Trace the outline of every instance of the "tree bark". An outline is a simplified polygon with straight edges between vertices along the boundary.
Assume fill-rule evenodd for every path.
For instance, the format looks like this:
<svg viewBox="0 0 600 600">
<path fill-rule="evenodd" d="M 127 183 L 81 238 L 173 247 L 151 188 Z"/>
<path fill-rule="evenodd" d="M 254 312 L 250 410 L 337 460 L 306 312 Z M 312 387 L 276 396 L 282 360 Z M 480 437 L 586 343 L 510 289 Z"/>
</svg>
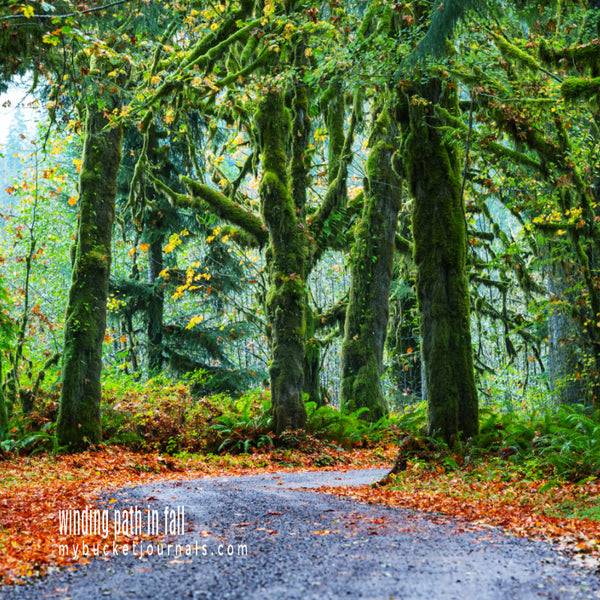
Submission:
<svg viewBox="0 0 600 600">
<path fill-rule="evenodd" d="M 0 436 L 4 436 L 7 431 L 8 427 L 9 418 L 8 409 L 3 390 L 2 363 L 2 352 L 0 349 Z"/>
<path fill-rule="evenodd" d="M 301 429 L 306 423 L 306 410 L 303 402 L 305 338 L 306 332 L 305 310 L 306 294 L 305 282 L 308 251 L 306 234 L 300 226 L 293 197 L 289 191 L 285 149 L 289 137 L 291 121 L 283 101 L 283 94 L 270 90 L 266 94 L 256 118 L 256 124 L 261 142 L 263 173 L 260 189 L 262 215 L 269 232 L 268 266 L 270 283 L 266 301 L 266 306 L 271 338 L 272 360 L 269 369 L 271 385 L 271 396 L 275 430 L 279 433 L 286 429 Z"/>
<path fill-rule="evenodd" d="M 111 238 L 117 188 L 117 174 L 120 162 L 122 131 L 121 126 L 110 126 L 106 115 L 115 104 L 115 98 L 106 93 L 101 98 L 110 108 L 102 107 L 98 97 L 86 99 L 85 137 L 79 186 L 79 210 L 75 257 L 66 316 L 62 368 L 62 382 L 57 429 L 58 444 L 72 450 L 78 450 L 101 440 L 100 406 L 101 402 L 101 365 L 102 347 L 106 324 L 106 307 L 111 256 Z"/>
<path fill-rule="evenodd" d="M 580 346 L 583 342 L 581 328 L 574 319 L 569 307 L 575 305 L 576 297 L 568 290 L 572 285 L 568 283 L 566 268 L 562 261 L 556 259 L 548 265 L 546 280 L 548 290 L 557 300 L 557 304 L 552 307 L 548 319 L 548 369 L 550 384 L 557 405 L 584 403 L 589 390 L 593 387 L 593 382 L 585 380 L 585 377 L 576 378 L 576 373 L 581 372 L 585 354 L 585 349 Z"/>
<path fill-rule="evenodd" d="M 161 235 L 158 239 L 154 239 L 150 244 L 148 255 L 148 283 L 151 287 L 152 292 L 148 300 L 148 305 L 146 314 L 147 318 L 148 353 L 148 368 L 149 376 L 153 377 L 161 372 L 163 364 L 163 329 L 164 295 L 162 281 L 159 276 L 163 269 L 163 239 Z"/>
<path fill-rule="evenodd" d="M 436 77 L 416 85 L 408 97 L 408 135 L 405 148 L 405 165 L 414 202 L 413 220 L 414 256 L 417 272 L 417 292 L 421 321 L 422 350 L 428 406 L 429 433 L 451 443 L 461 432 L 464 437 L 470 437 L 478 432 L 478 403 L 474 375 L 471 343 L 469 294 L 466 267 L 466 225 L 461 188 L 461 172 L 458 157 L 451 140 L 446 138 L 441 122 L 434 111 L 436 103 L 452 112 L 457 110 L 456 89 L 451 82 L 443 82 Z"/>
<path fill-rule="evenodd" d="M 373 423 L 389 412 L 382 392 L 383 353 L 386 336 L 389 310 L 388 303 L 393 264 L 396 228 L 401 199 L 401 182 L 392 165 L 395 143 L 394 129 L 388 112 L 385 108 L 377 117 L 371 139 L 373 143 L 367 162 L 367 187 L 362 216 L 356 230 L 352 257 L 350 297 L 346 315 L 344 338 L 341 353 L 342 380 L 341 385 L 341 407 L 349 413 L 362 408 L 368 408 L 360 416 Z"/>
</svg>

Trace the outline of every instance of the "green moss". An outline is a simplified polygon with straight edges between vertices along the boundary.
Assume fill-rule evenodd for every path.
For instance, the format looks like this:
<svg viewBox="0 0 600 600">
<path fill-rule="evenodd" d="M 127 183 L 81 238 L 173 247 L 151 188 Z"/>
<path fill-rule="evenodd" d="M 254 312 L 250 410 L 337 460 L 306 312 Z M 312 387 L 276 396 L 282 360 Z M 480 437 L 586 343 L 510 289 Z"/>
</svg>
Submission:
<svg viewBox="0 0 600 600">
<path fill-rule="evenodd" d="M 565 100 L 570 101 L 578 99 L 587 99 L 595 95 L 597 95 L 600 90 L 600 78 L 591 78 L 593 79 L 574 77 L 569 77 L 564 80 L 561 85 L 561 93 Z"/>
<path fill-rule="evenodd" d="M 65 323 L 60 404 L 57 427 L 58 444 L 74 451 L 101 440 L 100 406 L 101 398 L 100 376 L 102 365 L 102 346 L 106 325 L 106 303 L 108 292 L 108 280 L 111 261 L 111 246 L 112 226 L 114 219 L 117 174 L 120 162 L 122 130 L 118 127 L 110 127 L 103 111 L 91 102 L 87 107 L 85 135 L 80 181 L 79 216 L 75 254 Z M 110 105 L 116 99 L 109 95 L 105 100 Z"/>
<path fill-rule="evenodd" d="M 206 202 L 210 207 L 213 213 L 235 225 L 240 227 L 251 236 L 262 246 L 268 242 L 268 233 L 261 220 L 256 216 L 246 210 L 234 201 L 206 185 L 201 184 L 186 176 L 179 176 L 182 182 L 192 194 L 192 198 L 180 195 L 173 196 L 173 201 L 176 206 L 189 207 L 199 209 L 203 208 L 201 202 Z"/>
<path fill-rule="evenodd" d="M 342 381 L 341 390 L 341 402 L 344 410 L 353 411 L 359 408 L 368 408 L 362 417 L 374 422 L 388 411 L 381 387 L 381 377 L 383 369 L 383 351 L 387 330 L 389 289 L 392 274 L 397 218 L 400 202 L 401 182 L 391 165 L 394 151 L 393 140 L 393 130 L 387 110 L 382 110 L 373 121 L 370 139 L 371 148 L 367 162 L 367 184 L 361 220 L 355 230 L 355 237 L 351 257 L 351 286 L 341 353 Z"/>
<path fill-rule="evenodd" d="M 337 175 L 344 142 L 345 107 L 342 82 L 338 80 L 329 85 L 330 97 L 327 105 L 326 118 L 329 139 L 328 152 L 328 181 L 331 183 Z"/>
<path fill-rule="evenodd" d="M 516 62 L 520 63 L 533 71 L 537 71 L 541 69 L 541 66 L 537 59 L 522 50 L 508 41 L 500 35 L 493 35 L 494 39 L 497 45 L 503 53 L 506 56 Z"/>
<path fill-rule="evenodd" d="M 306 413 L 302 396 L 304 384 L 304 344 L 306 332 L 305 311 L 306 292 L 305 288 L 306 266 L 308 251 L 307 238 L 299 226 L 294 200 L 288 188 L 285 150 L 290 130 L 289 114 L 284 107 L 282 95 L 272 91 L 267 94 L 255 119 L 262 150 L 263 175 L 259 188 L 261 199 L 261 212 L 269 233 L 269 287 L 266 297 L 266 306 L 271 332 L 272 361 L 269 367 L 274 425 L 278 433 L 289 428 L 295 429 L 303 427 L 306 421 Z"/>
<path fill-rule="evenodd" d="M 259 134 L 262 151 L 262 159 L 264 172 L 273 172 L 286 188 L 288 182 L 286 149 L 291 128 L 291 119 L 289 111 L 284 105 L 283 94 L 278 92 L 268 92 L 255 116 L 254 123 Z"/>
<path fill-rule="evenodd" d="M 556 67 L 562 65 L 563 61 L 571 65 L 575 64 L 579 67 L 595 69 L 600 62 L 600 43 L 597 38 L 586 44 L 581 44 L 571 47 L 558 48 L 552 47 L 546 39 L 542 38 L 538 52 L 540 60 L 545 64 Z"/>
<path fill-rule="evenodd" d="M 409 99 L 410 117 L 407 124 L 410 134 L 406 141 L 404 161 L 414 202 L 413 220 L 414 258 L 417 269 L 417 293 L 421 318 L 421 331 L 428 406 L 430 433 L 451 441 L 461 431 L 467 436 L 475 435 L 478 428 L 477 396 L 474 379 L 471 351 L 469 295 L 466 267 L 466 226 L 461 194 L 461 169 L 455 152 L 440 133 L 440 122 L 433 105 L 438 99 L 443 107 L 451 111 L 456 109 L 456 96 L 438 80 L 431 80 L 419 89 L 427 104 L 413 97 Z"/>
</svg>

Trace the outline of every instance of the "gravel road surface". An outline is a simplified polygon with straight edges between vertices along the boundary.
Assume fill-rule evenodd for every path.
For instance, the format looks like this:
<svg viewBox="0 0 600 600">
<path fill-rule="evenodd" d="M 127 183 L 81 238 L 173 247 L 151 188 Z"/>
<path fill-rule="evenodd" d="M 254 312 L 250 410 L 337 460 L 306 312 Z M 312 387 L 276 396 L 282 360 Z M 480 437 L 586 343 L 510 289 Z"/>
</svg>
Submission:
<svg viewBox="0 0 600 600">
<path fill-rule="evenodd" d="M 119 555 L 108 560 L 94 559 L 87 565 L 54 573 L 31 585 L 0 588 L 2 600 L 74 599 L 136 599 L 187 598 L 207 600 L 226 599 L 318 599 L 449 600 L 600 599 L 600 576 L 579 568 L 550 545 L 508 536 L 496 529 L 473 529 L 449 519 L 395 508 L 365 505 L 302 489 L 328 485 L 359 485 L 376 481 L 385 474 L 384 470 L 351 470 L 347 471 L 288 473 L 158 483 L 120 491 L 109 506 L 124 510 L 150 506 L 157 520 L 157 531 L 186 528 L 183 534 L 169 537 L 150 536 L 143 546 L 152 556 L 141 556 L 139 544 L 125 555 L 119 545 Z"/>
</svg>

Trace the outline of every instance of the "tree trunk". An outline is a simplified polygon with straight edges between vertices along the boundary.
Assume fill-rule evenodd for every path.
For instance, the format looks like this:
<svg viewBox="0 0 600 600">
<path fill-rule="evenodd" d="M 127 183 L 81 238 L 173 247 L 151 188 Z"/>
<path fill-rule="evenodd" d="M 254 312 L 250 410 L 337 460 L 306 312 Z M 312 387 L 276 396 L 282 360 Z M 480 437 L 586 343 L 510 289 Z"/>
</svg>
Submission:
<svg viewBox="0 0 600 600">
<path fill-rule="evenodd" d="M 163 365 L 163 324 L 164 302 L 164 292 L 162 286 L 162 281 L 159 276 L 163 269 L 163 251 L 162 246 L 163 238 L 161 237 L 152 241 L 149 248 L 148 257 L 148 282 L 152 289 L 152 292 L 148 300 L 147 314 L 148 358 L 148 368 L 149 376 L 152 377 L 160 373 Z"/>
<path fill-rule="evenodd" d="M 413 214 L 414 255 L 417 272 L 417 291 L 421 320 L 422 347 L 428 406 L 429 433 L 450 442 L 461 432 L 467 438 L 478 432 L 478 402 L 474 376 L 471 344 L 468 281 L 466 269 L 466 225 L 461 188 L 461 173 L 458 158 L 450 140 L 446 138 L 442 124 L 435 114 L 435 103 L 455 112 L 457 108 L 455 88 L 452 83 L 433 78 L 416 86 L 408 100 L 408 135 L 405 152 L 405 163 L 411 191 L 415 203 Z"/>
<path fill-rule="evenodd" d="M 393 265 L 395 238 L 401 198 L 401 182 L 392 165 L 395 138 L 388 111 L 384 109 L 378 116 L 371 139 L 373 143 L 367 162 L 367 187 L 362 216 L 356 230 L 352 258 L 350 297 L 346 315 L 345 330 L 341 356 L 342 381 L 341 386 L 341 404 L 344 411 L 351 412 L 363 408 L 368 408 L 361 417 L 374 423 L 388 412 L 381 385 L 381 377 L 383 370 L 383 353 L 386 335 L 389 309 L 388 302 Z"/>
<path fill-rule="evenodd" d="M 575 375 L 581 373 L 585 352 L 581 345 L 583 341 L 581 327 L 573 318 L 571 311 L 568 307 L 574 306 L 576 300 L 573 293 L 568 291 L 571 286 L 568 282 L 566 270 L 562 260 L 555 260 L 548 265 L 546 281 L 548 290 L 558 301 L 556 305 L 552 306 L 548 321 L 548 370 L 551 389 L 557 404 L 573 404 L 585 402 L 588 391 L 592 386 L 592 382 L 588 381 L 582 375 L 578 380 Z"/>
<path fill-rule="evenodd" d="M 271 384 L 271 395 L 275 429 L 278 434 L 283 430 L 303 428 L 306 421 L 306 412 L 302 396 L 304 384 L 304 357 L 306 326 L 305 317 L 306 291 L 305 287 L 306 265 L 308 252 L 306 235 L 300 226 L 293 197 L 289 192 L 285 150 L 290 131 L 290 117 L 284 106 L 282 93 L 268 91 L 256 117 L 256 124 L 260 135 L 263 166 L 263 175 L 260 185 L 261 206 L 263 218 L 269 232 L 268 266 L 270 283 L 266 301 L 267 314 L 271 333 L 272 361 L 269 369 Z"/>
<path fill-rule="evenodd" d="M 8 408 L 5 398 L 3 387 L 2 360 L 2 350 L 0 350 L 0 436 L 4 436 L 8 429 L 8 423 L 9 419 Z"/>
<path fill-rule="evenodd" d="M 315 317 L 311 308 L 306 305 L 306 337 L 304 367 L 304 394 L 306 394 L 309 402 L 315 402 L 318 407 L 324 404 L 321 392 L 320 374 L 321 370 L 321 348 L 319 340 L 315 336 Z"/>
<path fill-rule="evenodd" d="M 101 402 L 101 354 L 106 325 L 106 307 L 111 256 L 111 238 L 117 187 L 117 176 L 121 155 L 122 130 L 119 126 L 111 127 L 105 115 L 114 107 L 114 99 L 107 94 L 104 99 L 109 108 L 102 108 L 95 99 L 89 98 L 86 108 L 85 137 L 79 186 L 79 210 L 75 257 L 66 316 L 62 368 L 62 382 L 57 430 L 58 443 L 74 451 L 101 440 L 100 406 Z"/>
</svg>

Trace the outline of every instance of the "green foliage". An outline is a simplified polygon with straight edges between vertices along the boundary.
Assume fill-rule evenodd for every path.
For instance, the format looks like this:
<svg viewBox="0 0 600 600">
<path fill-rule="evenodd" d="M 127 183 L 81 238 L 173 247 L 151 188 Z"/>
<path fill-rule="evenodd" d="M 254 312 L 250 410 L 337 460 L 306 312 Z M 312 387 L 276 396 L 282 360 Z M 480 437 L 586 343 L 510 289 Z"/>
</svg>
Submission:
<svg viewBox="0 0 600 600">
<path fill-rule="evenodd" d="M 318 407 L 315 402 L 308 402 L 306 406 L 307 416 L 306 432 L 320 439 L 338 444 L 348 449 L 359 444 L 364 446 L 381 441 L 395 429 L 397 422 L 393 417 L 385 416 L 372 423 L 366 421 L 360 417 L 369 408 L 363 407 L 349 414 L 340 412 L 334 407 L 326 405 Z"/>
<path fill-rule="evenodd" d="M 235 453 L 248 453 L 254 448 L 267 448 L 273 445 L 272 427 L 273 421 L 271 410 L 270 399 L 259 394 L 250 392 L 245 395 L 226 413 L 216 418 L 214 423 L 209 428 L 208 449 L 220 452 L 227 451 Z M 257 409 L 257 403 L 260 399 L 260 405 Z"/>
<path fill-rule="evenodd" d="M 48 452 L 55 453 L 60 452 L 54 433 L 56 423 L 49 423 L 44 426 L 42 430 L 33 432 L 29 431 L 22 427 L 22 424 L 13 419 L 9 424 L 9 431 L 0 442 L 0 454 L 5 453 L 23 455 L 32 455 L 41 452 Z"/>
<path fill-rule="evenodd" d="M 423 401 L 406 407 L 401 413 L 394 415 L 394 422 L 398 429 L 415 436 L 422 435 L 425 433 L 427 425 L 427 403 Z"/>
<path fill-rule="evenodd" d="M 450 446 L 443 441 L 425 436 L 425 407 L 423 403 L 396 419 L 396 423 L 406 434 L 400 442 L 396 466 L 401 465 L 400 470 L 406 469 L 406 461 L 431 463 L 449 470 L 464 469 L 468 474 L 472 466 L 480 475 L 483 469 L 491 478 L 543 478 L 552 481 L 583 481 L 600 477 L 600 410 L 592 411 L 582 405 L 553 407 L 525 412 L 500 412 L 487 408 L 481 410 L 480 432 L 468 440 L 457 440 Z"/>
<path fill-rule="evenodd" d="M 63 449 L 57 443 L 55 432 L 58 406 L 56 393 L 40 394 L 32 411 L 27 415 L 18 412 L 9 420 L 6 428 L 0 432 L 0 457 L 6 454 L 13 455 L 32 455 L 38 453 L 60 453 Z"/>
<path fill-rule="evenodd" d="M 576 481 L 591 477 L 600 477 L 600 411 L 591 412 L 583 406 L 561 406 L 557 410 L 549 409 L 541 413 L 534 412 L 527 415 L 512 413 L 500 414 L 484 410 L 480 433 L 467 446 L 467 453 L 470 458 L 493 455 L 500 459 L 522 467 L 532 474 L 538 473 L 551 474 L 556 477 Z"/>
<path fill-rule="evenodd" d="M 16 334 L 16 326 L 14 322 L 10 317 L 6 311 L 11 303 L 9 294 L 2 284 L 2 279 L 0 279 L 0 306 L 4 307 L 0 312 L 0 351 L 5 351 L 10 350 L 11 345 L 14 341 Z"/>
</svg>

